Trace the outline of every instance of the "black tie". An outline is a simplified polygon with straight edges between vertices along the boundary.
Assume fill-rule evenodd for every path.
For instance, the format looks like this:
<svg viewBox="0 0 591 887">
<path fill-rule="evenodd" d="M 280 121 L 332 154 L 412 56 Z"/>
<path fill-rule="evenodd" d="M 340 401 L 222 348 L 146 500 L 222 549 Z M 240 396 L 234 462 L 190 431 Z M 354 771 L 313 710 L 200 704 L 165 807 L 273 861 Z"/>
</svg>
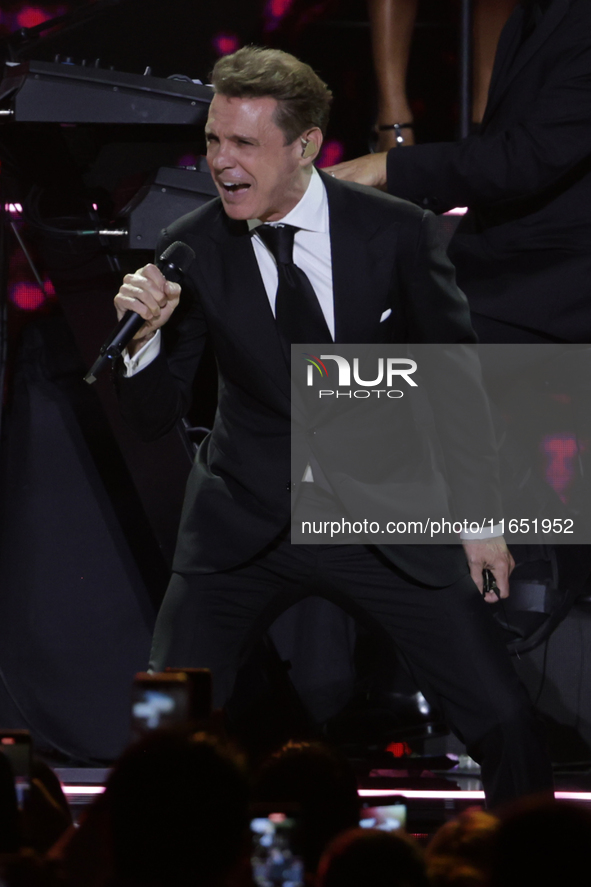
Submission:
<svg viewBox="0 0 591 887">
<path fill-rule="evenodd" d="M 265 224 L 255 228 L 256 232 L 272 253 L 277 263 L 278 279 L 278 287 L 276 297 L 275 316 L 279 335 L 287 362 L 290 363 L 291 343 L 327 343 L 333 341 L 313 287 L 304 271 L 293 263 L 293 247 L 295 232 L 300 229 L 290 225 L 280 225 L 274 226 Z"/>
</svg>

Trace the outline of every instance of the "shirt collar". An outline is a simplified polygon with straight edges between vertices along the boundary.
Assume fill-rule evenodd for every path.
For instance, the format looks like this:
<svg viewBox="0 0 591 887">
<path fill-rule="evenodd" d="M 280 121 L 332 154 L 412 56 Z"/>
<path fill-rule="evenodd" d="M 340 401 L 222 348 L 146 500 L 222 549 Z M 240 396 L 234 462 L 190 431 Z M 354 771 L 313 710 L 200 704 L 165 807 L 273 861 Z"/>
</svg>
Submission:
<svg viewBox="0 0 591 887">
<path fill-rule="evenodd" d="M 274 224 L 288 224 L 304 230 L 322 233 L 328 233 L 329 229 L 328 208 L 328 203 L 325 186 L 317 170 L 313 167 L 308 187 L 300 200 L 292 210 Z M 259 219 L 248 220 L 249 232 L 263 223 Z"/>
</svg>

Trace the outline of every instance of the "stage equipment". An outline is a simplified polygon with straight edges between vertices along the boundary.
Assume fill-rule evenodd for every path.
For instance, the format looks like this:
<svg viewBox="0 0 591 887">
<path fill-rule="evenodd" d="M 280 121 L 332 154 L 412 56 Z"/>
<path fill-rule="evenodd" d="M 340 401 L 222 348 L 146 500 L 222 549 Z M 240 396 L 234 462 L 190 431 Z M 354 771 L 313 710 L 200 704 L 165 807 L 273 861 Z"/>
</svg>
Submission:
<svg viewBox="0 0 591 887">
<path fill-rule="evenodd" d="M 508 650 L 518 656 L 533 650 L 546 641 L 564 619 L 577 599 L 584 595 L 589 573 L 587 545 L 548 545 L 530 546 L 510 546 L 517 563 L 510 579 L 510 596 L 491 605 L 495 619 L 502 630 Z"/>
<path fill-rule="evenodd" d="M 152 178 L 138 192 L 120 213 L 122 228 L 118 229 L 125 231 L 127 248 L 132 249 L 154 249 L 156 245 L 162 229 L 181 216 L 196 209 L 213 198 L 218 196 L 218 192 L 210 174 L 205 158 L 201 157 L 196 167 L 179 168 L 161 167 Z"/>
<path fill-rule="evenodd" d="M 169 79 L 102 69 L 98 67 L 64 62 L 23 61 L 6 63 L 0 83 L 0 117 L 16 122 L 56 123 L 67 124 L 81 123 L 126 124 L 183 124 L 200 125 L 205 122 L 213 93 L 211 88 L 190 80 Z"/>
</svg>

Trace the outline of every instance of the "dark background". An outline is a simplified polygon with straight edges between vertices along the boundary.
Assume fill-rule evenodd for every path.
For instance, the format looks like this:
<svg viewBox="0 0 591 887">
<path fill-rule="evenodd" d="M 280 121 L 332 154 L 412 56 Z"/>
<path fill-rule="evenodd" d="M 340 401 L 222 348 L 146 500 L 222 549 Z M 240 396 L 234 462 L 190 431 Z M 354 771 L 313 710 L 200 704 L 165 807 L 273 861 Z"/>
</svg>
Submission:
<svg viewBox="0 0 591 887">
<path fill-rule="evenodd" d="M 145 668 L 155 613 L 167 583 L 184 484 L 192 456 L 191 441 L 178 429 L 152 445 L 140 443 L 120 421 L 107 373 L 90 389 L 82 380 L 113 322 L 112 300 L 123 274 L 150 259 L 152 254 L 123 249 L 105 238 L 75 236 L 67 230 L 116 224 L 119 211 L 158 167 L 194 165 L 203 148 L 201 130 L 190 127 L 21 124 L 0 123 L 0 204 L 6 207 L 3 229 L 2 394 L 0 460 L 0 724 L 31 728 L 38 746 L 62 761 L 99 762 L 113 760 L 128 739 L 129 686 L 134 673 Z M 3 57 L 99 63 L 103 67 L 142 75 L 148 65 L 156 77 L 182 74 L 205 81 L 217 57 L 251 41 L 290 50 L 314 67 L 335 92 L 334 108 L 320 166 L 367 152 L 376 107 L 365 0 L 205 0 L 124 0 L 118 3 L 29 3 L 4 0 L 0 16 Z M 455 138 L 457 127 L 457 81 L 458 3 L 426 0 L 421 4 L 409 72 L 409 90 L 419 142 Z M 348 665 L 335 654 L 318 664 L 325 644 L 319 643 L 308 670 L 300 667 L 299 680 L 315 713 L 331 714 L 345 699 L 352 679 Z M 551 684 L 561 701 L 548 706 L 585 743 L 591 727 L 580 697 L 563 701 L 559 686 L 569 681 L 558 654 Z M 190 425 L 209 427 L 215 407 L 215 373 L 210 356 L 198 378 Z M 104 7 L 93 19 L 56 28 L 39 40 L 17 32 L 69 11 L 87 12 Z M 344 618 L 321 608 L 312 615 L 317 625 L 349 639 L 351 627 Z M 527 676 L 536 694 L 542 666 L 533 658 Z M 295 641 L 288 627 L 275 638 L 287 648 Z M 587 630 L 586 614 L 578 614 L 576 632 Z M 565 756 L 564 741 L 555 754 Z"/>
</svg>

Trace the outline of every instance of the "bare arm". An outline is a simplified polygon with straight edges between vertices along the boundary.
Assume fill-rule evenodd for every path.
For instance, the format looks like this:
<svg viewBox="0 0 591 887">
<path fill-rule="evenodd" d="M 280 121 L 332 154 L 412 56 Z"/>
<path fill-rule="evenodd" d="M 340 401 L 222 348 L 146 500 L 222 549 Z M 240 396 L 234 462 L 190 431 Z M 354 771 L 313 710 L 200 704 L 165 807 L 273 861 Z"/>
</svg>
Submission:
<svg viewBox="0 0 591 887">
<path fill-rule="evenodd" d="M 406 80 L 408 61 L 415 23 L 418 0 L 367 0 L 370 24 L 373 60 L 378 94 L 378 125 L 412 122 L 413 118 L 406 94 Z M 394 131 L 380 133 L 378 140 L 378 150 L 383 151 L 396 146 Z M 406 128 L 402 133 L 405 144 L 412 144 L 414 140 L 412 130 Z"/>
</svg>

